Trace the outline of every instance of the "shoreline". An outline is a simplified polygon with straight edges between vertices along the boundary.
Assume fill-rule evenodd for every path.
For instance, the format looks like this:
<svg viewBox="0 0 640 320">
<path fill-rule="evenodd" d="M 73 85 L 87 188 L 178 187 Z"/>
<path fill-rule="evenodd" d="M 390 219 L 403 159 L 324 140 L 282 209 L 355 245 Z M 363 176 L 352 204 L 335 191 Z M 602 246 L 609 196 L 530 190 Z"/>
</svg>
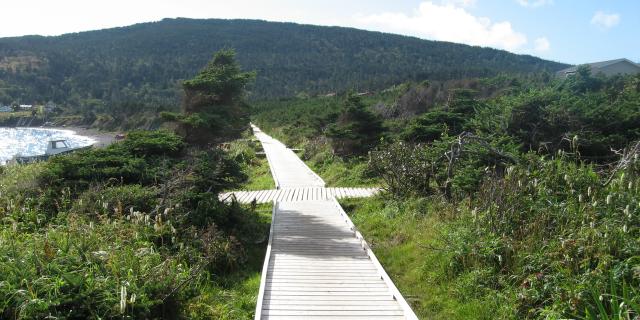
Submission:
<svg viewBox="0 0 640 320">
<path fill-rule="evenodd" d="M 72 131 L 77 135 L 87 137 L 92 139 L 96 141 L 92 146 L 99 148 L 103 148 L 115 142 L 115 137 L 118 133 L 114 132 L 98 131 L 100 130 L 87 128 L 70 126 L 66 127 L 52 126 L 54 127 L 0 127 L 1 128 L 39 129 L 62 130 L 68 131 Z"/>
</svg>

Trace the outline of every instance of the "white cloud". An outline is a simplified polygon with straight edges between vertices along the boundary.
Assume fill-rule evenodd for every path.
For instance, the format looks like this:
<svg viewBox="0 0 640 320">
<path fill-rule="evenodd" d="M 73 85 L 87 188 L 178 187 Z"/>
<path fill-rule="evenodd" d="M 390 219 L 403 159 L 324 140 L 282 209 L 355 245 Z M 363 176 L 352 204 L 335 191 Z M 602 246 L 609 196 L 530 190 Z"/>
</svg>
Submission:
<svg viewBox="0 0 640 320">
<path fill-rule="evenodd" d="M 517 1 L 521 6 L 528 7 L 539 7 L 553 4 L 553 0 L 517 0 Z"/>
<path fill-rule="evenodd" d="M 448 4 L 461 6 L 466 7 L 472 7 L 476 5 L 477 0 L 442 0 L 442 3 L 446 5 Z"/>
<path fill-rule="evenodd" d="M 617 25 L 620 21 L 620 15 L 616 13 L 609 14 L 602 11 L 597 11 L 594 15 L 591 20 L 591 24 L 598 26 L 605 29 L 608 29 Z"/>
<path fill-rule="evenodd" d="M 512 51 L 517 51 L 527 44 L 527 37 L 523 34 L 514 30 L 509 21 L 493 22 L 488 18 L 474 16 L 461 6 L 450 3 L 437 4 L 432 1 L 424 1 L 413 14 L 387 12 L 379 14 L 365 15 L 359 15 L 355 16 L 357 27 L 416 36 L 422 38 L 463 43 L 473 45 L 486 46 L 504 49 Z"/>
<path fill-rule="evenodd" d="M 534 40 L 534 48 L 536 52 L 543 53 L 549 51 L 551 46 L 549 40 L 545 37 L 541 37 Z"/>
</svg>

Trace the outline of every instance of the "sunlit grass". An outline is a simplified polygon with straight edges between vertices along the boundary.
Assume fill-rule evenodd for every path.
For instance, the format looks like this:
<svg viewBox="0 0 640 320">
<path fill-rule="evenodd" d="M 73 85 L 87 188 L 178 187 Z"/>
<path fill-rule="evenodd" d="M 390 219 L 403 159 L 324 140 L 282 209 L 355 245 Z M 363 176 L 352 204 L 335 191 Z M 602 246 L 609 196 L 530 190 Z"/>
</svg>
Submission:
<svg viewBox="0 0 640 320">
<path fill-rule="evenodd" d="M 499 297 L 483 297 L 475 299 L 463 299 L 456 291 L 456 279 L 452 279 L 448 274 L 448 260 L 444 252 L 437 249 L 440 244 L 438 237 L 446 223 L 433 214 L 424 214 L 424 209 L 437 210 L 423 200 L 412 200 L 412 203 L 404 203 L 400 205 L 389 205 L 383 198 L 379 198 L 345 200 L 341 202 L 357 227 L 371 245 L 374 252 L 389 275 L 419 318 L 424 319 L 490 319 L 505 318 L 509 310 L 501 310 Z"/>
</svg>

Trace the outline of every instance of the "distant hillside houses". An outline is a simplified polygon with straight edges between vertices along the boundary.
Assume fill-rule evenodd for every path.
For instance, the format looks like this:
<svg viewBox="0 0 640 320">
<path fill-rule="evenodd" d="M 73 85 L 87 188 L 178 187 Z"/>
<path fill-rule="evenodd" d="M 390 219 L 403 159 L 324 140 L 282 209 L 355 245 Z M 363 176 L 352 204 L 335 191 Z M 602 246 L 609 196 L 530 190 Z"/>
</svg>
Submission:
<svg viewBox="0 0 640 320">
<path fill-rule="evenodd" d="M 592 74 L 596 75 L 601 73 L 607 76 L 611 76 L 619 74 L 622 75 L 636 74 L 640 74 L 640 65 L 637 64 L 627 59 L 620 59 L 583 64 L 590 67 Z M 557 73 L 559 77 L 566 77 L 575 74 L 580 66 L 575 66 L 561 70 Z"/>
<path fill-rule="evenodd" d="M 17 105 L 17 107 L 9 105 L 0 105 L 0 113 L 8 113 L 18 111 L 32 111 L 43 112 L 41 111 L 48 112 L 54 112 L 57 106 L 54 102 L 49 102 L 44 105 L 23 104 Z"/>
</svg>

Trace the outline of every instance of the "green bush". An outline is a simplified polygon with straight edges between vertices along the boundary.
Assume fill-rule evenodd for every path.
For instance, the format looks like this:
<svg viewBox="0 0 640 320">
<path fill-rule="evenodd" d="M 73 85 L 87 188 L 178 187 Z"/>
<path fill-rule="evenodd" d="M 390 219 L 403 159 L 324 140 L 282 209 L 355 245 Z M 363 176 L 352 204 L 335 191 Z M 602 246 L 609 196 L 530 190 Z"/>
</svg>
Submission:
<svg viewBox="0 0 640 320">
<path fill-rule="evenodd" d="M 365 105 L 361 98 L 353 94 L 349 94 L 345 99 L 343 111 L 338 115 L 335 123 L 329 126 L 325 135 L 331 140 L 331 144 L 335 153 L 343 157 L 363 155 L 378 144 L 383 130 L 381 118 L 367 110 Z"/>
<path fill-rule="evenodd" d="M 127 134 L 127 138 L 122 142 L 116 146 L 135 156 L 142 156 L 146 157 L 163 155 L 172 156 L 178 155 L 185 148 L 185 144 L 179 136 L 167 131 L 134 131 Z"/>
</svg>

